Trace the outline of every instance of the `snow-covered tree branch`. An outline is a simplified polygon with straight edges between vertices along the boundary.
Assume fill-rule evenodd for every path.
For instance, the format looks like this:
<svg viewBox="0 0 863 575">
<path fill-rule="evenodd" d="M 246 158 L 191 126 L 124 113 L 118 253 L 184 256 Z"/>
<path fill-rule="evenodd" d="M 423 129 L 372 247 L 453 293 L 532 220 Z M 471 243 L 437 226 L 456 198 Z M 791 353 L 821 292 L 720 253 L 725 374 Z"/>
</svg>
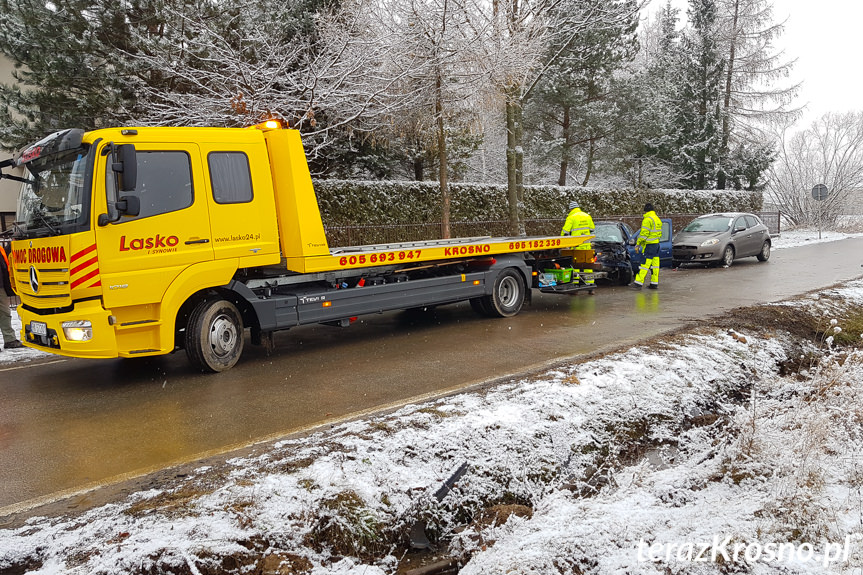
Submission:
<svg viewBox="0 0 863 575">
<path fill-rule="evenodd" d="M 770 170 L 770 179 L 765 195 L 768 200 L 775 204 L 794 225 L 811 225 L 819 222 L 830 226 L 845 209 L 851 193 L 863 189 L 863 112 L 838 114 L 830 113 L 815 121 L 809 128 L 790 135 L 781 134 L 783 142 L 777 161 Z M 829 194 L 826 200 L 815 200 L 811 193 L 813 186 L 823 184 L 827 186 Z"/>
</svg>

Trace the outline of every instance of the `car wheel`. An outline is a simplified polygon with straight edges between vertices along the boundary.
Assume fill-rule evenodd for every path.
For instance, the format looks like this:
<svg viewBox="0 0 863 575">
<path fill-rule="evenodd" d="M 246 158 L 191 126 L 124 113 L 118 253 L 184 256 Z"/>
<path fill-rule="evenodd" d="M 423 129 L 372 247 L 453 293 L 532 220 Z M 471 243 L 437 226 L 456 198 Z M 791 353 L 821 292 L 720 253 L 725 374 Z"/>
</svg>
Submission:
<svg viewBox="0 0 863 575">
<path fill-rule="evenodd" d="M 633 272 L 631 268 L 626 268 L 620 270 L 617 276 L 617 281 L 618 285 L 624 286 L 628 285 L 632 282 L 633 278 Z"/>
<path fill-rule="evenodd" d="M 771 244 L 769 241 L 765 241 L 761 249 L 761 250 L 757 256 L 758 261 L 765 262 L 769 259 L 771 251 Z"/>
<path fill-rule="evenodd" d="M 735 254 L 733 246 L 727 245 L 724 250 L 722 257 L 719 264 L 724 267 L 729 267 L 733 264 Z"/>
</svg>

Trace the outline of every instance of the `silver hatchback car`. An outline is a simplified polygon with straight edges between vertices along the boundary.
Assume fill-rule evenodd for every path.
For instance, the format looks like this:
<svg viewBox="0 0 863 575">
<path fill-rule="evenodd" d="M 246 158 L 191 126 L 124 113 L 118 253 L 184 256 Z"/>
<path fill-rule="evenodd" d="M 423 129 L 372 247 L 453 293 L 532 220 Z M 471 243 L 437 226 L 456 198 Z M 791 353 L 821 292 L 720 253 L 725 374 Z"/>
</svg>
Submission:
<svg viewBox="0 0 863 575">
<path fill-rule="evenodd" d="M 771 248 L 771 237 L 768 228 L 756 215 L 749 213 L 730 212 L 704 215 L 693 220 L 674 237 L 672 243 L 672 252 L 673 268 L 685 263 L 707 263 L 729 267 L 735 259 L 752 256 L 763 262 L 769 260 Z"/>
</svg>

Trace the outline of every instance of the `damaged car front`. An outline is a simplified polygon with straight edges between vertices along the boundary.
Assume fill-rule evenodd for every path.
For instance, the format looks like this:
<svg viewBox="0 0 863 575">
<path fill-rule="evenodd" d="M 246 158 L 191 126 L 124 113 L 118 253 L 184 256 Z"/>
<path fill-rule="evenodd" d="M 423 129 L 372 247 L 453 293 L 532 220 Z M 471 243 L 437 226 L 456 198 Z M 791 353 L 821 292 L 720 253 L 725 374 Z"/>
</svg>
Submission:
<svg viewBox="0 0 863 575">
<path fill-rule="evenodd" d="M 596 221 L 595 226 L 595 237 L 591 242 L 595 255 L 594 271 L 607 273 L 607 279 L 618 285 L 628 285 L 633 280 L 633 269 L 630 254 L 627 245 L 634 234 L 627 224 L 619 221 Z"/>
</svg>

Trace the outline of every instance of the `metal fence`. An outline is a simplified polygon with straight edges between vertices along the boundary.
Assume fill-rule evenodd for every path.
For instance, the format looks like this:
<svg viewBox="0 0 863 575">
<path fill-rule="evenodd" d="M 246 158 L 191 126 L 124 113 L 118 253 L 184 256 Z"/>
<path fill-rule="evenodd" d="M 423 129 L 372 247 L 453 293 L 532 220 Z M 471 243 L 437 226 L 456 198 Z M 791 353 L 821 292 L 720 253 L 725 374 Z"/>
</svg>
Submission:
<svg viewBox="0 0 863 575">
<path fill-rule="evenodd" d="M 426 223 L 386 225 L 333 226 L 324 228 L 330 246 L 354 246 L 361 245 L 436 240 L 442 237 L 442 226 L 440 222 Z M 507 237 L 511 235 L 508 220 L 486 220 L 488 221 L 450 222 L 451 237 L 475 237 L 480 236 Z M 525 220 L 526 232 L 528 236 L 554 236 L 560 233 L 565 218 Z M 779 235 L 781 222 L 780 212 L 757 212 L 759 216 L 773 235 Z M 673 230 L 679 230 L 700 214 L 669 214 L 660 216 L 671 218 Z M 624 215 L 593 219 L 623 221 L 635 230 L 641 227 L 642 215 Z"/>
</svg>

